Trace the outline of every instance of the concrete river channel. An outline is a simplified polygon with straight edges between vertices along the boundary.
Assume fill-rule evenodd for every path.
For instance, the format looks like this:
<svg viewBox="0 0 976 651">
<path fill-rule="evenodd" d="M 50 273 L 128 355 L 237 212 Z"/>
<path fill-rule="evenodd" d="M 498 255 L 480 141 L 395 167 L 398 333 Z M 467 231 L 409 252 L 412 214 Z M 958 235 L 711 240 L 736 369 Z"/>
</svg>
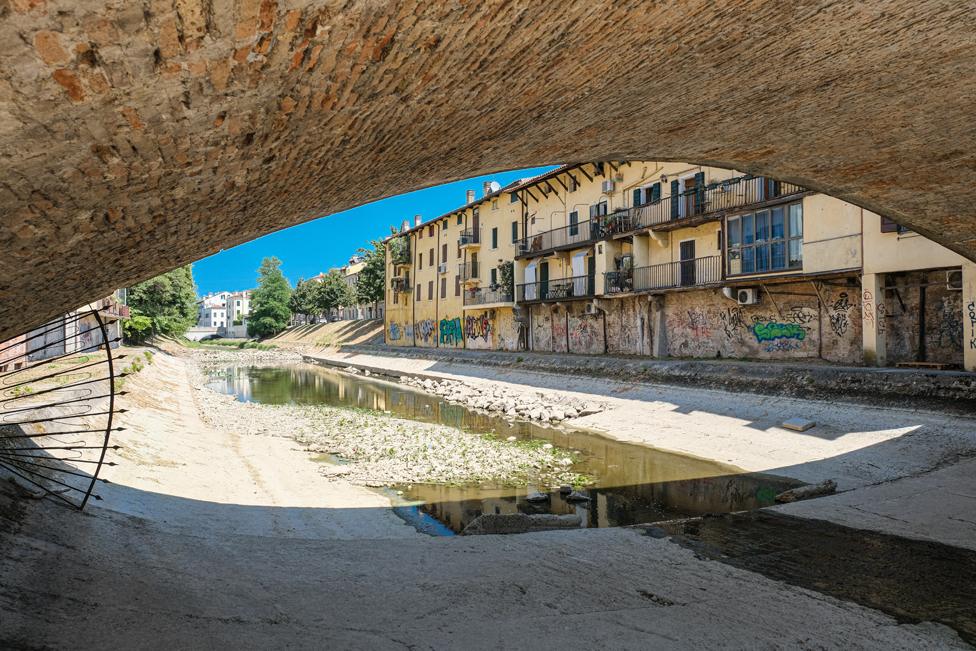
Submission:
<svg viewBox="0 0 976 651">
<path fill-rule="evenodd" d="M 306 364 L 276 367 L 236 366 L 213 372 L 209 385 L 214 390 L 236 396 L 238 400 L 270 404 L 322 405 L 383 411 L 400 418 L 446 425 L 496 437 L 543 440 L 563 449 L 578 451 L 575 468 L 596 480 L 583 491 L 590 501 L 570 503 L 557 491 L 542 486 L 464 485 L 417 484 L 389 487 L 401 491 L 397 513 L 427 533 L 447 535 L 458 532 L 482 513 L 525 513 L 580 514 L 583 527 L 609 527 L 649 523 L 686 517 L 750 510 L 773 504 L 775 494 L 798 485 L 795 480 L 766 474 L 746 473 L 731 466 L 634 444 L 619 442 L 589 431 L 509 420 L 461 406 L 396 383 Z M 550 500 L 540 503 L 530 502 L 525 498 L 536 491 L 549 492 Z"/>
<path fill-rule="evenodd" d="M 693 549 L 698 555 L 794 585 L 883 611 L 903 623 L 939 622 L 953 628 L 968 644 L 976 644 L 976 552 L 943 544 L 854 529 L 820 520 L 807 520 L 757 508 L 773 504 L 777 493 L 800 484 L 789 478 L 744 472 L 726 465 L 615 440 L 587 431 L 517 422 L 473 410 L 399 384 L 306 364 L 276 367 L 231 367 L 212 373 L 210 387 L 243 400 L 271 404 L 326 405 L 382 411 L 401 418 L 456 427 L 479 433 L 548 441 L 560 448 L 578 451 L 575 469 L 594 478 L 594 483 L 582 491 L 591 499 L 581 503 L 567 503 L 556 489 L 549 492 L 549 500 L 541 503 L 529 502 L 526 496 L 547 486 L 444 485 L 391 486 L 384 490 L 394 499 L 396 513 L 420 531 L 434 535 L 454 535 L 482 513 L 528 513 L 579 514 L 583 528 L 637 525 L 653 538 L 668 537 L 673 543 Z"/>
</svg>

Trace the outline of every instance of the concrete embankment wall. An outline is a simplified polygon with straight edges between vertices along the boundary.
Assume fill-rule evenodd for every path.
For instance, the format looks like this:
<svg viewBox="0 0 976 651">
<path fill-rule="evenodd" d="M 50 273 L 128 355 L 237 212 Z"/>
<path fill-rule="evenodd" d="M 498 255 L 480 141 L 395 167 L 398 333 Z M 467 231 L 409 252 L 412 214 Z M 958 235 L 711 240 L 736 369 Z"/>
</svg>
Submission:
<svg viewBox="0 0 976 651">
<path fill-rule="evenodd" d="M 322 348 L 353 344 L 360 344 L 383 341 L 383 320 L 354 320 L 315 324 L 291 327 L 278 335 L 269 339 L 265 343 L 286 347 L 313 347 Z"/>
<path fill-rule="evenodd" d="M 716 361 L 696 360 L 658 360 L 647 358 L 608 355 L 592 356 L 488 351 L 398 348 L 377 345 L 345 346 L 340 357 L 328 359 L 309 357 L 308 361 L 340 366 L 364 366 L 357 363 L 357 354 L 384 357 L 415 358 L 445 363 L 552 373 L 561 375 L 598 377 L 631 382 L 643 382 L 824 400 L 838 400 L 904 408 L 936 409 L 970 416 L 976 413 L 976 373 L 834 366 L 823 364 L 758 363 L 729 360 Z M 383 372 L 382 365 L 374 359 L 365 367 L 373 372 Z"/>
</svg>

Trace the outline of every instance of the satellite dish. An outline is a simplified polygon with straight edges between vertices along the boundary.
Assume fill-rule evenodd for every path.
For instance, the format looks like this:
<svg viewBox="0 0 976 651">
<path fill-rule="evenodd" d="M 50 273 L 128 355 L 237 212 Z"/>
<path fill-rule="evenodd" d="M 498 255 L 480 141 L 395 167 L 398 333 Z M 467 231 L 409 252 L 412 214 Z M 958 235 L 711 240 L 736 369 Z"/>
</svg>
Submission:
<svg viewBox="0 0 976 651">
<path fill-rule="evenodd" d="M 491 192 L 494 193 L 499 191 L 501 187 L 499 183 L 496 181 L 491 181 L 489 185 Z"/>
</svg>

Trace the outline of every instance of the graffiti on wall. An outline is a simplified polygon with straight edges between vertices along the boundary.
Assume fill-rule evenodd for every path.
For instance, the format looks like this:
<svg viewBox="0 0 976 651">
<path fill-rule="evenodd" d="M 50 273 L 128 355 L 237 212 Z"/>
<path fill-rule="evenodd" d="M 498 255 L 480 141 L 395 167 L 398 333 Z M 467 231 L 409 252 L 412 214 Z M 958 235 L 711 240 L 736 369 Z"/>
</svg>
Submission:
<svg viewBox="0 0 976 651">
<path fill-rule="evenodd" d="M 807 331 L 803 326 L 795 323 L 784 323 L 770 320 L 770 321 L 757 320 L 753 323 L 752 330 L 757 342 L 761 343 L 775 341 L 781 339 L 790 339 L 799 341 L 803 341 L 806 337 Z"/>
<path fill-rule="evenodd" d="M 436 326 L 435 322 L 430 319 L 426 319 L 420 321 L 415 324 L 415 332 L 419 340 L 425 343 L 430 343 L 432 342 Z"/>
<path fill-rule="evenodd" d="M 703 310 L 696 308 L 687 310 L 688 322 L 688 327 L 694 337 L 707 338 L 710 334 L 710 330 L 706 314 Z"/>
<path fill-rule="evenodd" d="M 969 343 L 970 349 L 976 349 L 976 301 L 972 300 L 967 305 L 968 316 L 970 323 L 970 331 L 971 335 Z"/>
<path fill-rule="evenodd" d="M 779 339 L 765 344 L 764 349 L 766 353 L 776 353 L 796 351 L 802 348 L 802 344 L 798 341 L 794 339 Z"/>
<path fill-rule="evenodd" d="M 403 331 L 399 323 L 394 322 L 390 322 L 388 328 L 388 336 L 390 341 L 400 341 L 403 337 Z"/>
<path fill-rule="evenodd" d="M 598 318 L 581 316 L 569 330 L 570 346 L 570 350 L 574 352 L 592 352 L 599 347 L 601 333 L 597 331 L 598 323 Z"/>
<path fill-rule="evenodd" d="M 492 323 L 487 313 L 483 313 L 479 316 L 467 316 L 465 319 L 465 334 L 466 338 L 473 340 L 480 338 L 487 343 L 492 332 Z"/>
<path fill-rule="evenodd" d="M 875 328 L 878 333 L 883 335 L 886 330 L 886 307 L 883 301 L 876 301 L 875 297 L 870 290 L 864 290 L 862 296 L 862 317 L 865 328 Z"/>
<path fill-rule="evenodd" d="M 961 346 L 963 337 L 963 322 L 961 316 L 961 311 L 953 299 L 954 296 L 944 296 L 941 302 L 941 310 L 940 317 L 938 321 L 939 331 L 939 346 L 947 346 L 957 349 Z"/>
<path fill-rule="evenodd" d="M 723 326 L 723 330 L 727 339 L 730 340 L 741 337 L 740 333 L 740 329 L 745 327 L 742 315 L 742 307 L 728 307 L 720 316 Z"/>
<path fill-rule="evenodd" d="M 442 345 L 458 345 L 462 343 L 462 330 L 460 318 L 456 317 L 452 319 L 441 319 L 439 325 L 439 343 Z"/>
<path fill-rule="evenodd" d="M 838 299 L 831 304 L 828 311 L 828 315 L 830 326 L 834 333 L 839 337 L 844 335 L 847 331 L 850 325 L 849 312 L 852 307 L 847 292 L 842 292 L 838 295 Z"/>
</svg>

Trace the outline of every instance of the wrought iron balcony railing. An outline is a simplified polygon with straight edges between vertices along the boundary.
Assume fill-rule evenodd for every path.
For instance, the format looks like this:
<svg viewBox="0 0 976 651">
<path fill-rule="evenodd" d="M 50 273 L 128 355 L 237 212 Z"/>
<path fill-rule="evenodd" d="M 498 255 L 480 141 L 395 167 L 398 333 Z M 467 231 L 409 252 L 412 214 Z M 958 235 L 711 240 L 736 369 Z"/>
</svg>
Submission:
<svg viewBox="0 0 976 651">
<path fill-rule="evenodd" d="M 401 276 L 398 276 L 391 278 L 391 290 L 395 293 L 409 293 L 411 289 L 409 275 L 405 275 Z"/>
<path fill-rule="evenodd" d="M 465 306 L 474 305 L 480 305 L 500 303 L 508 303 L 513 301 L 513 293 L 510 288 L 498 286 L 492 286 L 490 287 L 466 289 L 463 294 L 463 303 Z"/>
<path fill-rule="evenodd" d="M 459 264 L 459 274 L 462 281 L 466 281 L 479 280 L 479 263 L 475 260 L 470 262 Z"/>
<path fill-rule="evenodd" d="M 722 256 L 709 256 L 674 262 L 633 268 L 631 286 L 631 291 L 642 291 L 706 285 L 722 283 Z"/>
<path fill-rule="evenodd" d="M 634 268 L 630 269 L 605 272 L 604 277 L 605 281 L 604 294 L 613 294 L 624 293 L 633 291 Z"/>
<path fill-rule="evenodd" d="M 476 245 L 480 244 L 481 239 L 480 234 L 481 233 L 480 228 L 477 229 L 471 228 L 462 231 L 459 237 L 459 245 L 462 246 Z"/>
<path fill-rule="evenodd" d="M 588 220 L 546 231 L 519 239 L 516 244 L 516 256 L 532 256 L 550 250 L 576 246 L 583 246 L 601 238 L 600 222 L 596 220 Z"/>
<path fill-rule="evenodd" d="M 595 288 L 595 277 L 587 275 L 518 284 L 516 288 L 517 302 L 523 302 L 558 301 L 593 297 Z"/>
<path fill-rule="evenodd" d="M 611 234 L 689 220 L 717 216 L 729 211 L 763 203 L 782 197 L 792 196 L 806 191 L 804 187 L 764 177 L 743 176 L 716 182 L 676 195 L 618 211 L 604 218 L 609 222 L 606 230 Z"/>
</svg>

